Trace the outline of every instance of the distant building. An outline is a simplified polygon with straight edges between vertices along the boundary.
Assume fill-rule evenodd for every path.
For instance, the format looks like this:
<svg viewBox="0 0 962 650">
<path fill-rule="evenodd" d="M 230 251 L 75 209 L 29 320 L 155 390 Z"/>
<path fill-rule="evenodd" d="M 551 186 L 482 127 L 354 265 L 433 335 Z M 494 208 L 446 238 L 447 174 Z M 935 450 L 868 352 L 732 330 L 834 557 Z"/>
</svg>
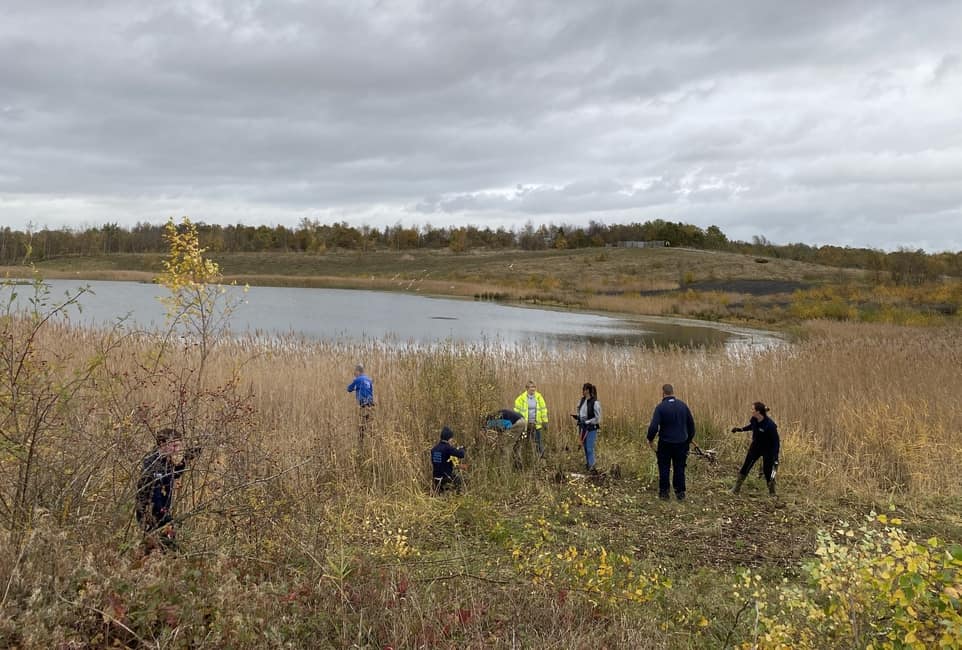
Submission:
<svg viewBox="0 0 962 650">
<path fill-rule="evenodd" d="M 618 247 L 635 248 L 654 248 L 669 247 L 669 241 L 659 240 L 651 240 L 649 241 L 622 241 L 617 244 Z"/>
</svg>

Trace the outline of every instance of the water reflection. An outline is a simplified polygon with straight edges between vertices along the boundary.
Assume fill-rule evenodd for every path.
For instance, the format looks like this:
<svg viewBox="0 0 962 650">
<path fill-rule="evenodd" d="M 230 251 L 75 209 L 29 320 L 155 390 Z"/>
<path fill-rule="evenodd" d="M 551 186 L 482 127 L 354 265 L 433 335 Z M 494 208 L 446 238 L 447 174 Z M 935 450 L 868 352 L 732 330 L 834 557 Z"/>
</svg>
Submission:
<svg viewBox="0 0 962 650">
<path fill-rule="evenodd" d="M 254 287 L 245 295 L 237 287 L 227 289 L 242 301 L 231 321 L 232 332 L 241 335 L 351 342 L 383 341 L 396 345 L 427 345 L 448 341 L 512 347 L 530 342 L 554 347 L 588 343 L 613 346 L 704 347 L 770 347 L 781 340 L 767 333 L 691 321 L 651 318 L 623 318 L 592 314 L 524 308 L 491 303 L 372 291 L 278 287 Z M 164 324 L 166 314 L 158 298 L 167 294 L 163 287 L 141 283 L 100 281 L 48 280 L 52 299 L 87 285 L 94 291 L 81 297 L 82 313 L 72 315 L 71 321 L 98 327 L 125 318 L 129 327 L 159 330 Z M 29 293 L 27 288 L 19 287 L 19 294 Z"/>
</svg>

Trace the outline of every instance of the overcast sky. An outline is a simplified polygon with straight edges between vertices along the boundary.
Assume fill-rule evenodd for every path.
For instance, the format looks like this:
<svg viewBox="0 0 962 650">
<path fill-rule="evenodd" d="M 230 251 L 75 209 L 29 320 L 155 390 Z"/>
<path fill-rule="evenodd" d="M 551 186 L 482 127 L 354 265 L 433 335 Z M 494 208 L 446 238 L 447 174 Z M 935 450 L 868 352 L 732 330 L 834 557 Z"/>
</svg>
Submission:
<svg viewBox="0 0 962 650">
<path fill-rule="evenodd" d="M 894 248 L 962 250 L 962 1 L 771 1 L 714 2 L 618 0 L 318 1 L 0 0 L 0 223 L 17 228 L 156 223 L 184 215 L 203 222 L 296 225 L 303 218 L 364 224 L 518 226 L 543 223 L 630 222 L 660 218 L 721 227 L 732 238 Z"/>
</svg>

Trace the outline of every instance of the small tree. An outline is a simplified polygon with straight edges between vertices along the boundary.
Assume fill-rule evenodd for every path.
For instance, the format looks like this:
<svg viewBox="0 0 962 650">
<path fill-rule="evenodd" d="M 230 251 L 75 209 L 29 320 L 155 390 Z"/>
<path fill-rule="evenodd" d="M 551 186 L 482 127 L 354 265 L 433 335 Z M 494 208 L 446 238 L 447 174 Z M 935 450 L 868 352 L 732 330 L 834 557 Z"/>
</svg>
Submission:
<svg viewBox="0 0 962 650">
<path fill-rule="evenodd" d="M 7 295 L 0 313 L 0 471 L 0 520 L 9 528 L 11 549 L 19 549 L 43 491 L 43 470 L 52 452 L 49 443 L 67 426 L 64 414 L 84 389 L 91 374 L 102 362 L 96 358 L 71 372 L 65 372 L 68 360 L 59 358 L 41 345 L 41 337 L 58 319 L 63 318 L 72 307 L 79 307 L 78 299 L 90 289 L 82 288 L 58 301 L 51 300 L 49 287 L 38 276 L 30 287 L 31 292 L 24 302 L 19 300 L 18 285 L 8 281 L 1 284 L 0 289 Z"/>
<path fill-rule="evenodd" d="M 171 219 L 166 223 L 164 238 L 170 249 L 169 256 L 163 261 L 164 271 L 157 280 L 171 292 L 161 299 L 167 309 L 168 324 L 171 332 L 180 329 L 199 346 L 200 364 L 198 375 L 199 380 L 213 343 L 228 330 L 230 317 L 242 301 L 238 296 L 229 294 L 227 288 L 222 283 L 223 276 L 217 263 L 204 257 L 205 250 L 200 245 L 196 226 L 185 216 L 178 228 Z"/>
</svg>

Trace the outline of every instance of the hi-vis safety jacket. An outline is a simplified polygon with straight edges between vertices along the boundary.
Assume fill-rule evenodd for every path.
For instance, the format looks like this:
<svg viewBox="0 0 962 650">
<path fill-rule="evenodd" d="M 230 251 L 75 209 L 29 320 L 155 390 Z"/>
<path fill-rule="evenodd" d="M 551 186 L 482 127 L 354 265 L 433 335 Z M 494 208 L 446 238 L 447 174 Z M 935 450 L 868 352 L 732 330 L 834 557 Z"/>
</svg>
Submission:
<svg viewBox="0 0 962 650">
<path fill-rule="evenodd" d="M 537 405 L 535 425 L 538 430 L 548 423 L 548 412 L 545 401 L 541 393 L 536 391 L 534 395 Z M 525 391 L 515 399 L 514 410 L 523 416 L 527 422 L 528 418 L 528 393 Z"/>
</svg>

